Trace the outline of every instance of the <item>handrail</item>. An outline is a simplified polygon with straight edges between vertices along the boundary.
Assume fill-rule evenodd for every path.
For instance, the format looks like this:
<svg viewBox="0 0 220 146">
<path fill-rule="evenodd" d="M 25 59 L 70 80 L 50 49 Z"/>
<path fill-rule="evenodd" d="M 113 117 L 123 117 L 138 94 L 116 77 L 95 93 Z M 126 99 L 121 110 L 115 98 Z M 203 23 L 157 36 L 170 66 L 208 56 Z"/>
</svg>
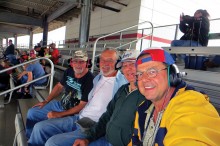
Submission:
<svg viewBox="0 0 220 146">
<path fill-rule="evenodd" d="M 137 26 L 139 26 L 146 23 L 150 23 L 151 27 L 152 27 L 151 38 L 150 47 L 152 45 L 153 35 L 153 24 L 149 21 L 145 21 L 143 22 L 142 22 L 138 24 L 131 26 L 121 30 L 117 31 L 114 32 L 100 37 L 96 39 L 95 43 L 94 44 L 93 51 L 92 64 L 96 63 L 95 62 L 95 60 L 96 46 L 97 42 L 101 39 L 115 34 L 128 30 Z M 91 72 L 95 71 L 94 70 L 94 64 L 91 69 Z"/>
<path fill-rule="evenodd" d="M 40 80 L 49 76 L 51 76 L 50 83 L 49 93 L 51 93 L 53 84 L 53 79 L 54 69 L 54 65 L 53 63 L 49 58 L 45 57 L 39 57 L 41 58 L 37 58 L 23 63 L 13 66 L 9 68 L 3 69 L 5 70 L 0 70 L 0 73 L 2 73 L 18 67 L 21 66 L 22 66 L 29 63 L 40 60 L 40 59 L 44 59 L 49 61 L 51 65 L 51 71 L 50 73 L 38 78 L 31 81 L 18 86 L 12 89 L 10 89 L 0 93 L 0 95 L 3 95 L 10 92 L 25 86 L 35 82 L 36 81 Z"/>
<path fill-rule="evenodd" d="M 126 46 L 139 41 L 140 40 L 141 40 L 151 35 L 146 35 L 142 37 L 132 41 L 128 43 L 123 44 L 115 48 L 116 49 Z M 151 41 L 152 41 L 152 40 L 151 39 Z"/>
</svg>

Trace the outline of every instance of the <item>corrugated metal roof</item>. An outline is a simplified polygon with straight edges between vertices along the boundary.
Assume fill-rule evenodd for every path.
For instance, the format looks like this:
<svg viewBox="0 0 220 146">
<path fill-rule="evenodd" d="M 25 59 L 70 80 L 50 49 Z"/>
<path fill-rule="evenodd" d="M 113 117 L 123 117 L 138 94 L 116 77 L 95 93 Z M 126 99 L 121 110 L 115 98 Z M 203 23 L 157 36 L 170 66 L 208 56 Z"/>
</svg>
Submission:
<svg viewBox="0 0 220 146">
<path fill-rule="evenodd" d="M 15 34 L 19 35 L 27 35 L 31 31 L 35 32 L 33 33 L 38 33 L 43 31 L 42 26 L 45 16 L 47 17 L 48 25 L 48 31 L 50 31 L 60 27 L 64 26 L 66 22 L 74 17 L 78 17 L 81 12 L 81 6 L 80 4 L 81 0 L 0 0 L 0 38 L 4 38 L 11 37 Z M 104 5 L 107 1 L 111 1 L 109 0 L 93 0 L 93 4 L 97 4 Z M 110 0 L 113 1 L 120 1 L 118 0 Z"/>
</svg>

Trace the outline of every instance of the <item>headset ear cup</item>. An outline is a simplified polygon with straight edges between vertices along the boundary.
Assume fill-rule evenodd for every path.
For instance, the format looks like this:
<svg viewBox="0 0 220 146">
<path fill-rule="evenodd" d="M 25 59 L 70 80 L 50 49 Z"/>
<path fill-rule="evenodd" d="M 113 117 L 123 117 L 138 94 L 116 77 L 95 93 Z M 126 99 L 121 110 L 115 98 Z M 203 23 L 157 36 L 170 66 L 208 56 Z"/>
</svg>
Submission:
<svg viewBox="0 0 220 146">
<path fill-rule="evenodd" d="M 100 68 L 100 57 L 97 57 L 96 62 L 96 67 L 99 68 Z"/>
<path fill-rule="evenodd" d="M 175 74 L 174 73 L 170 73 L 169 78 L 170 82 L 170 86 L 173 87 L 175 87 L 176 84 L 174 83 L 176 83 L 175 78 Z"/>
<path fill-rule="evenodd" d="M 119 57 L 115 64 L 115 70 L 120 70 L 121 68 L 122 67 L 117 67 L 117 64 L 122 61 L 120 60 L 122 59 L 120 55 Z"/>
<path fill-rule="evenodd" d="M 170 68 L 169 81 L 170 79 L 170 86 L 175 87 L 181 83 L 182 82 L 182 78 L 180 77 L 179 72 L 177 66 L 171 65 Z"/>
<path fill-rule="evenodd" d="M 118 59 L 115 64 L 115 70 L 120 70 L 121 68 L 122 67 L 117 67 L 117 65 L 121 60 L 122 59 Z"/>
<path fill-rule="evenodd" d="M 71 58 L 67 60 L 68 67 L 71 67 L 72 58 Z"/>
<path fill-rule="evenodd" d="M 86 65 L 88 69 L 89 67 L 89 70 L 92 66 L 92 60 L 90 59 L 87 60 L 87 65 Z"/>
</svg>

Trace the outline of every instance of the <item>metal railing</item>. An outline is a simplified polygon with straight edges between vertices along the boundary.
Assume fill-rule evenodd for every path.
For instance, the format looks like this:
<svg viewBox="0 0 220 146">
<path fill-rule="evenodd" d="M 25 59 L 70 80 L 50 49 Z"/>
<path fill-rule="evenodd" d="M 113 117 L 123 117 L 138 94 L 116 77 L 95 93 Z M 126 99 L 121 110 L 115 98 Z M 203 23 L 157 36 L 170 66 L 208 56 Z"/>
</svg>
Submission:
<svg viewBox="0 0 220 146">
<path fill-rule="evenodd" d="M 41 58 L 38 58 L 22 63 L 11 67 L 3 70 L 0 70 L 0 73 L 2 73 L 16 68 L 22 66 L 26 64 L 31 63 L 35 61 L 37 61 L 43 59 L 49 61 L 51 66 L 51 72 L 43 76 L 38 78 L 31 81 L 15 87 L 12 89 L 7 90 L 2 92 L 0 92 L 0 96 L 10 92 L 13 92 L 15 90 L 30 84 L 42 79 L 47 77 L 51 76 L 50 81 L 49 94 L 52 90 L 53 82 L 54 69 L 54 65 L 52 61 L 48 58 L 44 57 L 39 57 Z"/>
<path fill-rule="evenodd" d="M 96 39 L 95 43 L 94 44 L 93 50 L 92 63 L 93 64 L 95 63 L 95 59 L 96 55 L 95 57 L 96 50 L 96 46 L 98 41 L 103 38 L 114 35 L 115 34 L 123 32 L 131 29 L 138 26 L 142 25 L 146 23 L 149 23 L 151 26 L 152 30 L 150 34 L 149 35 L 145 35 L 144 37 L 137 39 L 137 41 L 132 41 L 126 44 L 127 45 L 131 44 L 138 41 L 139 40 L 140 40 L 146 37 L 151 35 L 150 46 L 152 45 L 153 35 L 153 24 L 149 21 L 145 21 L 136 25 L 134 25 L 130 27 L 128 27 L 124 29 L 117 31 L 114 32 L 100 37 Z M 91 71 L 92 73 L 94 70 L 94 66 L 92 66 Z M 119 48 L 123 46 L 121 46 L 116 47 Z M 125 44 L 122 45 L 125 46 Z"/>
</svg>

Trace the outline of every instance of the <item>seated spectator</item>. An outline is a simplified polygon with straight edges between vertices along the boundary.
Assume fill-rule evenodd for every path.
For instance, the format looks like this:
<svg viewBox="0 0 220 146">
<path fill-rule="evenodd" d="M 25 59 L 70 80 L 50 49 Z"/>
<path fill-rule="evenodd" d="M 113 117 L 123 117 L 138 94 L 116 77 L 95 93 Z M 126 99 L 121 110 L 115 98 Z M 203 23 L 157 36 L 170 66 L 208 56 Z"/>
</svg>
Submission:
<svg viewBox="0 0 220 146">
<path fill-rule="evenodd" d="M 136 58 L 140 51 L 132 50 L 131 51 L 127 51 L 122 55 L 122 59 L 117 65 L 117 67 L 121 67 L 121 71 L 129 82 L 129 83 L 122 86 L 115 95 L 115 96 L 110 102 L 107 107 L 107 111 L 104 113 L 102 115 L 97 123 L 89 129 L 84 131 L 80 129 L 80 130 L 71 133 L 72 137 L 69 137 L 74 145 L 75 146 L 82 144 L 89 145 L 89 144 L 96 146 L 103 146 L 112 145 L 119 146 L 128 145 L 131 140 L 131 133 L 133 133 L 135 114 L 136 109 L 142 104 L 145 100 L 144 96 L 140 94 L 135 83 L 136 81 L 136 69 L 135 64 Z M 106 127 L 111 127 L 110 129 Z M 83 140 L 82 138 L 87 138 Z M 76 138 L 80 138 L 80 140 Z"/>
<path fill-rule="evenodd" d="M 49 124 L 52 120 L 50 119 L 56 118 L 60 118 L 60 122 L 62 122 L 62 117 L 67 117 L 76 114 L 85 106 L 88 101 L 88 95 L 93 86 L 93 80 L 94 76 L 93 75 L 88 69 L 86 66 L 88 58 L 87 52 L 80 50 L 79 50 L 74 53 L 73 58 L 74 62 L 71 68 L 68 68 L 64 73 L 63 78 L 53 89 L 51 93 L 47 98 L 46 101 L 39 103 L 34 106 L 34 108 L 29 109 L 27 116 L 27 123 L 26 128 L 27 126 L 26 133 L 28 139 L 31 135 L 30 141 L 34 142 L 32 140 L 32 139 L 35 135 L 31 134 L 35 124 L 44 121 Z M 61 101 L 58 101 L 53 98 L 56 98 L 63 90 L 64 89 L 63 95 Z M 39 129 L 34 129 L 37 130 Z"/>
<path fill-rule="evenodd" d="M 44 57 L 50 58 L 51 56 L 49 53 L 49 48 L 45 47 L 43 47 L 44 51 Z M 45 70 L 46 66 L 50 66 L 50 64 L 44 59 L 39 60 L 41 61 L 41 64 Z"/>
<path fill-rule="evenodd" d="M 40 61 L 35 61 L 29 64 L 26 64 L 24 67 L 24 71 L 18 75 L 18 80 L 21 80 L 22 85 L 24 83 L 25 83 L 29 82 L 40 77 L 44 76 L 45 74 L 45 72 L 42 66 L 39 62 Z M 42 85 L 46 84 L 47 80 L 47 78 L 43 78 L 43 79 L 37 81 L 32 84 L 33 85 Z M 35 50 L 31 50 L 30 53 L 30 59 L 34 59 L 36 58 L 36 54 Z M 25 91 L 29 91 L 28 90 L 29 85 L 28 85 L 25 86 Z"/>
<path fill-rule="evenodd" d="M 193 17 L 186 15 L 182 14 L 181 16 L 180 14 L 180 26 L 179 24 L 180 31 L 184 33 L 184 35 L 179 39 L 181 40 L 174 40 L 171 42 L 171 46 L 176 47 L 180 46 L 184 47 L 195 46 L 206 46 L 208 45 L 208 41 L 210 26 L 209 17 L 209 13 L 205 10 L 200 9 L 195 12 Z M 201 69 L 205 70 L 205 66 L 203 64 L 206 60 L 207 62 L 206 57 L 199 56 L 196 63 L 198 64 L 198 65 L 194 67 L 196 69 Z M 177 58 L 180 60 L 184 60 L 186 69 L 187 68 L 193 68 L 191 67 L 189 66 L 190 62 L 191 61 L 189 57 L 186 58 L 186 54 L 185 56 L 184 54 Z M 172 54 L 173 57 L 176 62 L 176 55 L 174 54 Z M 199 64 L 200 62 L 201 64 L 200 66 Z"/>
<path fill-rule="evenodd" d="M 133 138 L 133 145 L 150 146 L 148 145 L 163 146 L 161 145 L 170 146 L 216 146 L 220 144 L 220 127 L 218 123 L 220 123 L 220 118 L 218 113 L 214 107 L 209 101 L 208 96 L 197 91 L 192 87 L 188 85 L 181 79 L 179 71 L 177 67 L 174 63 L 174 61 L 170 54 L 161 48 L 148 48 L 150 49 L 143 50 L 138 57 L 136 62 L 137 70 L 136 77 L 137 75 L 137 82 L 139 91 L 145 96 L 146 100 L 137 110 L 138 119 L 136 118 L 135 132 Z"/>
<path fill-rule="evenodd" d="M 29 59 L 27 51 L 23 50 L 25 51 L 22 51 L 21 55 L 19 61 L 20 59 L 20 63 L 22 63 L 28 60 Z"/>
<path fill-rule="evenodd" d="M 50 51 L 51 57 L 52 58 L 50 58 L 54 64 L 58 64 L 60 56 L 59 50 L 56 48 L 56 44 L 54 43 L 53 43 L 49 45 L 50 50 L 51 52 Z"/>
<path fill-rule="evenodd" d="M 50 53 L 50 49 L 46 47 L 44 49 L 44 57 L 46 57 L 50 58 L 51 57 Z"/>
<path fill-rule="evenodd" d="M 44 57 L 44 47 L 40 47 L 42 46 L 38 43 L 35 47 L 34 45 L 34 49 L 37 53 L 37 57 Z"/>
<path fill-rule="evenodd" d="M 97 122 L 100 117 L 106 110 L 107 105 L 114 96 L 118 89 L 127 82 L 124 76 L 115 67 L 116 63 L 119 58 L 119 54 L 115 49 L 111 48 L 107 48 L 101 53 L 100 60 L 100 70 L 101 70 L 100 74 L 95 77 L 93 81 L 94 85 L 88 96 L 88 102 L 84 108 L 78 114 L 72 115 L 67 116 L 69 117 L 57 118 L 40 122 L 35 125 L 29 141 L 28 141 L 30 145 L 49 145 L 53 143 L 55 139 L 61 143 L 61 145 L 65 145 L 70 141 L 66 141 L 66 138 L 69 137 L 69 132 L 73 132 L 77 128 L 79 128 L 75 122 L 80 119 L 86 123 L 91 126 L 95 122 Z M 73 59 L 71 62 L 79 67 L 84 62 Z M 76 52 L 76 55 L 80 55 L 80 52 Z M 44 143 L 48 140 L 48 143 Z M 51 140 L 49 139 L 51 136 Z"/>
</svg>

